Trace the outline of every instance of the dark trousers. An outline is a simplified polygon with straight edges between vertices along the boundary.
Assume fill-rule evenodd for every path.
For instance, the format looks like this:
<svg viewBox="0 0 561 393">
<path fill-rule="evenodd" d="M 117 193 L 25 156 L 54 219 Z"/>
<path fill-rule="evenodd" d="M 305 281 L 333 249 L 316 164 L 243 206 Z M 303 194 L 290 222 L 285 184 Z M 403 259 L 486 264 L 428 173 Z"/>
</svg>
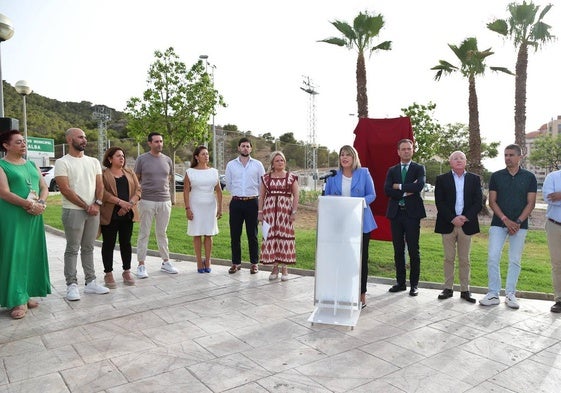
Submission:
<svg viewBox="0 0 561 393">
<path fill-rule="evenodd" d="M 406 273 L 405 246 L 407 242 L 407 248 L 410 259 L 410 284 L 412 288 L 418 286 L 420 271 L 420 253 L 419 248 L 420 226 L 420 219 L 407 217 L 406 211 L 400 210 L 395 218 L 391 220 L 391 225 L 392 239 L 394 251 L 394 259 L 396 271 L 396 275 L 397 285 L 406 286 Z"/>
<path fill-rule="evenodd" d="M 366 233 L 363 233 L 362 244 L 362 266 L 361 273 L 361 294 L 365 294 L 367 290 L 368 268 L 369 250 L 370 232 Z"/>
<path fill-rule="evenodd" d="M 108 225 L 101 225 L 101 232 L 103 236 L 102 251 L 102 257 L 105 273 L 112 272 L 113 270 L 113 255 L 117 237 L 118 234 L 119 238 L 119 244 L 123 270 L 129 270 L 131 267 L 131 260 L 132 252 L 131 239 L 133 228 L 133 222 L 131 218 L 127 217 L 128 218 L 112 219 Z"/>
<path fill-rule="evenodd" d="M 258 237 L 258 198 L 249 200 L 238 200 L 232 199 L 229 206 L 229 219 L 231 243 L 232 264 L 241 264 L 241 237 L 243 225 L 245 223 L 247 237 L 249 249 L 250 261 L 253 264 L 257 264 L 259 260 Z"/>
</svg>

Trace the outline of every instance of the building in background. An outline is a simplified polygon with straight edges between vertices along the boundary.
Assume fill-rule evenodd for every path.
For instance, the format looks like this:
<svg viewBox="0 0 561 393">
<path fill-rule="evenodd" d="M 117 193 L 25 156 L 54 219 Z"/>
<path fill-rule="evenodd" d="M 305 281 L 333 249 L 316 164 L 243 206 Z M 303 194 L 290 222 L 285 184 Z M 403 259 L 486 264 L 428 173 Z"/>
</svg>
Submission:
<svg viewBox="0 0 561 393">
<path fill-rule="evenodd" d="M 556 138 L 561 134 L 561 115 L 558 115 L 556 119 L 552 119 L 549 123 L 544 124 L 536 131 L 531 132 L 526 134 L 526 138 L 527 156 L 530 157 L 533 148 L 536 140 L 539 137 L 547 135 Z M 538 167 L 534 165 L 528 160 L 526 160 L 526 169 L 530 171 L 535 174 L 537 181 L 538 185 L 541 186 L 546 177 L 549 172 L 548 168 L 544 168 Z"/>
</svg>

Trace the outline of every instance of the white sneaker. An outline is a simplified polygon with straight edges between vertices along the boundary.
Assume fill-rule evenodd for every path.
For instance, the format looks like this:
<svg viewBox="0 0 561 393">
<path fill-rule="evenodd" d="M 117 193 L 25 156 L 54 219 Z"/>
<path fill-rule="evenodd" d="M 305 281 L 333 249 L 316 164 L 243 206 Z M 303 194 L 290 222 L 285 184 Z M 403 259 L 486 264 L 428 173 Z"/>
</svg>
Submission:
<svg viewBox="0 0 561 393">
<path fill-rule="evenodd" d="M 171 274 L 177 274 L 178 272 L 178 270 L 168 261 L 164 262 L 163 262 L 161 266 L 161 271 Z"/>
<path fill-rule="evenodd" d="M 505 302 L 508 307 L 515 309 L 519 309 L 520 306 L 519 305 L 517 298 L 516 298 L 514 293 L 508 293 L 505 298 Z"/>
<path fill-rule="evenodd" d="M 484 298 L 479 300 L 480 304 L 484 306 L 498 305 L 500 302 L 498 295 L 497 295 L 493 293 L 487 293 L 485 297 Z"/>
<path fill-rule="evenodd" d="M 66 296 L 67 300 L 72 301 L 76 301 L 80 300 L 80 295 L 79 290 L 77 284 L 74 283 L 67 286 L 67 292 Z"/>
<path fill-rule="evenodd" d="M 101 285 L 97 284 L 95 280 L 93 280 L 88 283 L 86 283 L 84 291 L 84 293 L 93 294 L 106 294 L 110 292 L 109 288 L 106 287 Z"/>
<path fill-rule="evenodd" d="M 138 265 L 136 273 L 137 278 L 141 279 L 148 278 L 148 273 L 147 273 L 145 265 Z"/>
</svg>

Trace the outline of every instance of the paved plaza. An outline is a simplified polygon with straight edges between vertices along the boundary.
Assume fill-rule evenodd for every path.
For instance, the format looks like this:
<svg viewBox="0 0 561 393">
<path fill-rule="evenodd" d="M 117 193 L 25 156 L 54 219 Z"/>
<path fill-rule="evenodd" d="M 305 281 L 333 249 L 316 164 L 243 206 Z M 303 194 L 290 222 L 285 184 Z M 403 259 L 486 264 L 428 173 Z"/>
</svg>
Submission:
<svg viewBox="0 0 561 393">
<path fill-rule="evenodd" d="M 22 320 L 12 320 L 6 310 L 0 311 L 0 392 L 140 392 L 365 392 L 479 392 L 559 392 L 561 388 L 561 316 L 549 312 L 552 301 L 522 298 L 520 310 L 509 309 L 503 304 L 487 308 L 460 300 L 457 291 L 453 299 L 437 301 L 438 290 L 421 284 L 419 297 L 410 297 L 407 292 L 388 294 L 389 281 L 373 280 L 368 285 L 367 306 L 362 312 L 355 328 L 308 323 L 308 319 L 313 311 L 314 276 L 291 274 L 288 282 L 270 282 L 266 270 L 251 276 L 247 267 L 233 275 L 228 275 L 229 262 L 214 266 L 211 274 L 198 274 L 192 257 L 180 257 L 174 263 L 181 274 L 171 275 L 159 271 L 159 258 L 152 256 L 146 259 L 150 278 L 138 281 L 135 287 L 125 287 L 120 278 L 120 263 L 114 264 L 118 287 L 106 295 L 83 295 L 83 272 L 79 266 L 81 301 L 66 302 L 63 269 L 64 237 L 49 232 L 47 236 L 53 292 Z M 104 282 L 100 250 L 95 248 L 98 282 Z"/>
</svg>

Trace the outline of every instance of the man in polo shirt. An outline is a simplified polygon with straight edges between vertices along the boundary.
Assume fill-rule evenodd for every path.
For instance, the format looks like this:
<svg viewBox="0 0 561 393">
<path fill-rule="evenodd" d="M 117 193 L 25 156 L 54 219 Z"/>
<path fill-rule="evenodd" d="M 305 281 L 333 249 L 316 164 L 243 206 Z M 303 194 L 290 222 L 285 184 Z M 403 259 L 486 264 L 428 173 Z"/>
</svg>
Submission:
<svg viewBox="0 0 561 393">
<path fill-rule="evenodd" d="M 517 283 L 521 268 L 521 258 L 528 227 L 528 218 L 535 207 L 537 188 L 537 182 L 535 176 L 527 170 L 520 168 L 521 154 L 521 148 L 514 143 L 506 147 L 504 153 L 506 168 L 492 174 L 489 184 L 489 205 L 494 213 L 489 231 L 488 258 L 488 293 L 479 303 L 484 306 L 496 305 L 500 303 L 499 296 L 501 288 L 500 260 L 503 247 L 507 237 L 509 241 L 509 260 L 505 292 L 506 296 L 505 302 L 508 307 L 518 310 L 519 304 L 515 295 Z"/>
<path fill-rule="evenodd" d="M 550 255 L 550 261 L 552 269 L 552 276 L 554 292 L 554 304 L 551 308 L 551 312 L 557 313 L 561 313 L 561 169 L 548 174 L 543 184 L 543 198 L 547 205 L 547 219 L 545 227 Z"/>
<path fill-rule="evenodd" d="M 263 164 L 250 156 L 252 148 L 251 141 L 246 137 L 239 139 L 238 146 L 239 157 L 228 162 L 225 174 L 226 188 L 230 191 L 232 198 L 229 207 L 229 218 L 232 259 L 232 266 L 229 270 L 230 274 L 236 273 L 241 267 L 241 236 L 243 224 L 245 222 L 251 265 L 251 274 L 257 273 L 259 256 L 258 241 L 258 198 L 261 178 L 265 172 Z"/>
</svg>

